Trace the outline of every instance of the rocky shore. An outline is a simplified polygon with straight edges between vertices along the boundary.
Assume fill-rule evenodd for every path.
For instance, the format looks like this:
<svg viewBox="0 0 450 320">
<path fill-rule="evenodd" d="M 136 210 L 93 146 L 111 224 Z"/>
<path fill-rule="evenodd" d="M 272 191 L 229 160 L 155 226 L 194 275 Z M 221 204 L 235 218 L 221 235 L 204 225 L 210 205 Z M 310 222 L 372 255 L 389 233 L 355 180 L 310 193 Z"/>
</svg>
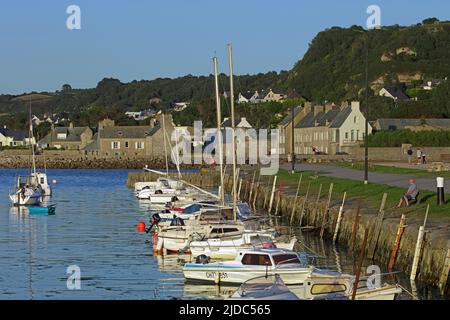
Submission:
<svg viewBox="0 0 450 320">
<path fill-rule="evenodd" d="M 157 169 L 165 169 L 165 160 L 161 159 L 92 159 L 68 159 L 58 158 L 45 160 L 38 158 L 36 164 L 38 168 L 61 169 L 142 169 L 147 165 L 152 168 Z M 0 168 L 18 169 L 19 168 L 29 168 L 31 165 L 31 159 L 28 157 L 1 156 L 0 159 Z M 175 165 L 170 164 L 171 169 L 176 169 Z"/>
</svg>

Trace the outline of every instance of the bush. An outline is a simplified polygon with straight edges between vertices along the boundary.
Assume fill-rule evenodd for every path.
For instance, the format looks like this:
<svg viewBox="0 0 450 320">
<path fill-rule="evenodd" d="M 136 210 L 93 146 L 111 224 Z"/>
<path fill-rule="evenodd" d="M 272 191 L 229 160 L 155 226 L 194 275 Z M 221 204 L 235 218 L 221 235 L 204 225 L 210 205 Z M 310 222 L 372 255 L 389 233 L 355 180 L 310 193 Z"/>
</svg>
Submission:
<svg viewBox="0 0 450 320">
<path fill-rule="evenodd" d="M 369 136 L 369 147 L 401 147 L 402 144 L 412 144 L 413 146 L 430 147 L 450 147 L 450 132 L 446 131 L 424 131 L 414 132 L 410 130 L 400 130 L 396 131 L 386 131 L 378 132 L 373 135 Z"/>
</svg>

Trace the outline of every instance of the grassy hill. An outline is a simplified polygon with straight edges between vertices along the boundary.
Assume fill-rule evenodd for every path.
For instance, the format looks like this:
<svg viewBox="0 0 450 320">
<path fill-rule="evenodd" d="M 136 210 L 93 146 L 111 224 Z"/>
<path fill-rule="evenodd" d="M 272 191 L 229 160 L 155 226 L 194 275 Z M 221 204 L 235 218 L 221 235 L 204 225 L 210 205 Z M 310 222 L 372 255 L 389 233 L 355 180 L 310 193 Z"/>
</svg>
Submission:
<svg viewBox="0 0 450 320">
<path fill-rule="evenodd" d="M 77 125 L 95 125 L 99 119 L 108 116 L 123 124 L 133 124 L 122 114 L 126 111 L 137 111 L 150 106 L 149 98 L 158 97 L 163 100 L 156 108 L 165 110 L 174 102 L 187 101 L 192 102 L 190 107 L 176 116 L 177 123 L 192 125 L 193 119 L 200 118 L 211 124 L 214 120 L 214 84 L 212 76 L 196 76 L 189 75 L 173 79 L 161 78 L 123 83 L 116 79 L 102 79 L 94 89 L 73 89 L 67 84 L 60 91 L 53 93 L 33 93 L 21 96 L 0 95 L 0 124 L 6 124 L 12 127 L 20 128 L 25 126 L 27 105 L 30 95 L 33 101 L 33 112 L 38 115 L 45 113 L 69 112 Z M 392 26 L 385 27 L 367 33 L 369 41 L 370 119 L 381 117 L 450 117 L 450 86 L 449 81 L 427 97 L 418 101 L 394 103 L 391 99 L 376 97 L 375 93 L 385 84 L 408 82 L 413 86 L 426 79 L 447 77 L 450 73 L 450 22 L 440 22 L 433 19 L 410 27 Z M 261 73 L 254 75 L 242 75 L 236 77 L 236 96 L 239 91 L 269 89 L 280 90 L 286 92 L 295 92 L 314 102 L 334 101 L 338 103 L 344 100 L 354 99 L 363 100 L 365 84 L 365 63 L 366 33 L 361 27 L 354 26 L 349 28 L 334 27 L 319 33 L 312 41 L 308 50 L 302 59 L 289 71 Z M 273 103 L 250 108 L 242 107 L 237 111 L 239 115 L 246 116 L 259 126 L 272 126 L 283 114 L 289 106 Z M 224 75 L 220 75 L 221 91 L 228 91 L 228 78 Z M 228 107 L 224 100 L 224 116 Z"/>
</svg>

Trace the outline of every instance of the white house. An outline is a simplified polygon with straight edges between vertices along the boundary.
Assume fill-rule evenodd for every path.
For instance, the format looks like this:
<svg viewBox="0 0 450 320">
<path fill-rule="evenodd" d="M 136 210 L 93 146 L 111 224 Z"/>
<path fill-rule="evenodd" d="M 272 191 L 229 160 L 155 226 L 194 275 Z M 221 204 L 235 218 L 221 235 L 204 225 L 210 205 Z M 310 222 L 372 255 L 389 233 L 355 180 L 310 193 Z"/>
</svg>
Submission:
<svg viewBox="0 0 450 320">
<path fill-rule="evenodd" d="M 0 128 L 0 147 L 3 147 L 7 146 L 11 147 L 26 146 L 33 144 L 36 144 L 36 141 L 34 137 L 30 138 L 30 135 L 28 131 L 24 131 L 10 130 L 5 126 L 2 128 Z"/>
<path fill-rule="evenodd" d="M 379 96 L 386 97 L 396 100 L 410 100 L 410 99 L 399 87 L 395 86 L 384 86 L 379 92 Z"/>
<path fill-rule="evenodd" d="M 273 101 L 274 102 L 278 102 L 282 101 L 287 98 L 287 95 L 280 93 L 274 93 L 271 88 L 269 91 L 269 92 L 262 91 L 260 95 L 261 100 L 264 102 L 269 102 Z"/>
<path fill-rule="evenodd" d="M 257 91 L 254 92 L 248 91 L 247 92 L 241 93 L 239 93 L 237 102 L 240 104 L 245 103 L 256 103 L 257 99 L 258 101 L 259 95 Z"/>
<path fill-rule="evenodd" d="M 175 103 L 174 104 L 174 111 L 177 112 L 183 111 L 183 110 L 187 108 L 190 104 L 189 102 L 177 102 Z"/>
</svg>

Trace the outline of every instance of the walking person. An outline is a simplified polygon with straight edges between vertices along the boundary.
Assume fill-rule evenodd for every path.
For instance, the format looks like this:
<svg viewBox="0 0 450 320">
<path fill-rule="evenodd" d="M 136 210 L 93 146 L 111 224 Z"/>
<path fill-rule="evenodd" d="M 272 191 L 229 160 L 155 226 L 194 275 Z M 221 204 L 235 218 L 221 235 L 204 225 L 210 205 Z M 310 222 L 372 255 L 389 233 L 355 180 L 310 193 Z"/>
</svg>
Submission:
<svg viewBox="0 0 450 320">
<path fill-rule="evenodd" d="M 417 150 L 417 165 L 420 165 L 422 161 L 422 151 L 419 147 Z"/>
<path fill-rule="evenodd" d="M 425 152 L 422 152 L 422 164 L 426 164 L 427 162 L 426 160 L 426 156 Z"/>
</svg>

